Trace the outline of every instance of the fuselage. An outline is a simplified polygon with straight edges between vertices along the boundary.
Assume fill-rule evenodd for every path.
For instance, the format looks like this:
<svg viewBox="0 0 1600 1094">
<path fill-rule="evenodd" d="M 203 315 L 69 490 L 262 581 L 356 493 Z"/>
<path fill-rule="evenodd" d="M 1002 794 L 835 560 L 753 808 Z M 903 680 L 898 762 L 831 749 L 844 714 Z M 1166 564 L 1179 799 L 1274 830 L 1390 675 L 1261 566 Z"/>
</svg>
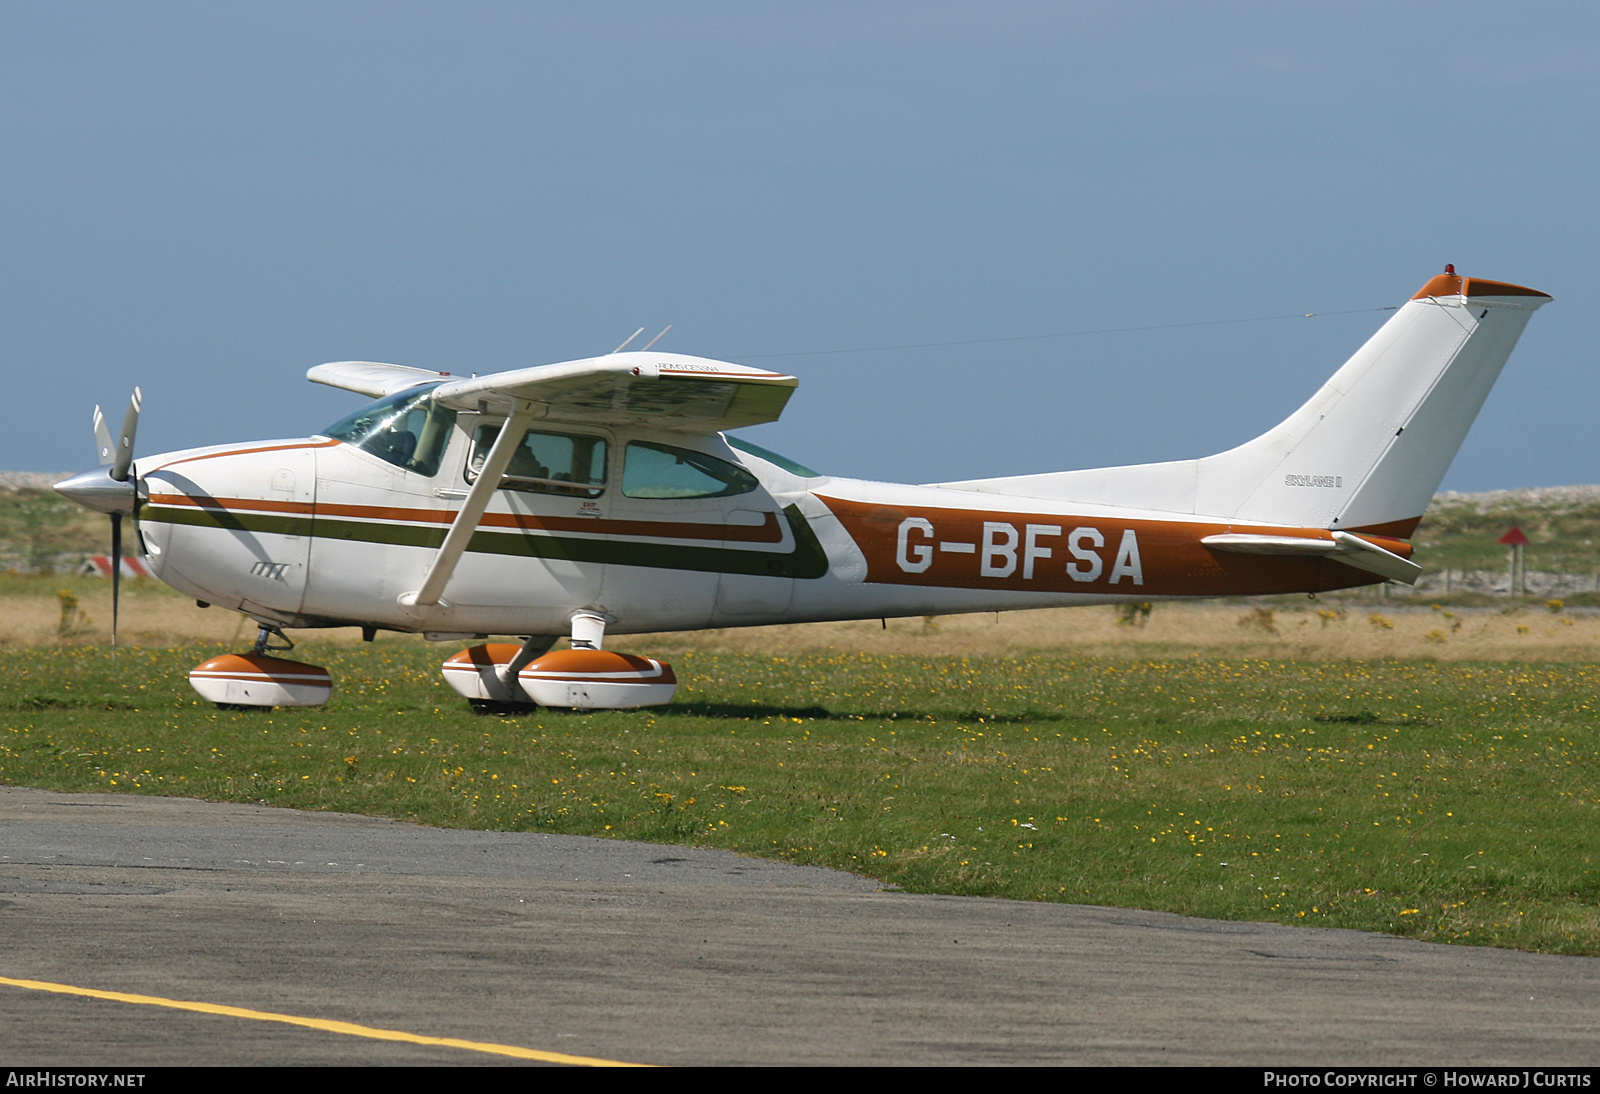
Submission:
<svg viewBox="0 0 1600 1094">
<path fill-rule="evenodd" d="M 402 446 L 379 427 L 332 427 L 333 435 L 166 453 L 138 460 L 139 528 L 153 573 L 188 595 L 283 627 L 360 626 L 464 635 L 566 635 L 574 610 L 598 611 L 621 633 L 1232 595 L 1324 591 L 1382 580 L 1330 558 L 1250 555 L 1215 550 L 1200 541 L 1222 534 L 1326 538 L 1326 531 L 929 486 L 892 484 L 824 476 L 725 435 L 535 424 L 521 468 L 514 461 L 437 604 L 419 610 L 403 602 L 421 584 L 498 428 L 497 420 L 461 412 L 447 421 L 406 419 L 406 400 L 383 401 L 408 437 Z M 1384 549 L 1409 556 L 1403 540 L 1373 536 Z"/>
</svg>

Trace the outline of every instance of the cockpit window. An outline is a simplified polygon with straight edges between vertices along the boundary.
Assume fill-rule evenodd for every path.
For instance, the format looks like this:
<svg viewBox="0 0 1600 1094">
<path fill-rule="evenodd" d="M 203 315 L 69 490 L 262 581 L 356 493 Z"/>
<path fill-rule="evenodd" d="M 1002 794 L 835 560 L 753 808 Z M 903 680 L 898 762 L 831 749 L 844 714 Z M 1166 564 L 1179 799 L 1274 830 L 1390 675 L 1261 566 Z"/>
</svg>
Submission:
<svg viewBox="0 0 1600 1094">
<path fill-rule="evenodd" d="M 406 389 L 361 409 L 324 430 L 324 435 L 349 443 L 391 464 L 426 477 L 435 476 L 456 419 L 456 411 L 432 402 L 428 395 L 439 384 L 430 384 Z"/>
<path fill-rule="evenodd" d="M 758 481 L 748 471 L 731 463 L 703 453 L 652 442 L 631 442 L 626 446 L 623 471 L 623 494 L 631 498 L 674 499 L 723 497 L 748 493 L 758 488 Z"/>
</svg>

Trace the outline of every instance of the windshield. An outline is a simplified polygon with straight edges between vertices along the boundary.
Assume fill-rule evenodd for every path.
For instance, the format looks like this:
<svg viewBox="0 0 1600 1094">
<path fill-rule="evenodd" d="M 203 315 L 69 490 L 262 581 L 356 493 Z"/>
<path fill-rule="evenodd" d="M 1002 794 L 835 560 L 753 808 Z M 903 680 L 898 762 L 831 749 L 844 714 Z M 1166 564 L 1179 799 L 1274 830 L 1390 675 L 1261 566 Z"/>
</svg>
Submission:
<svg viewBox="0 0 1600 1094">
<path fill-rule="evenodd" d="M 438 383 L 409 388 L 362 408 L 323 431 L 325 435 L 351 444 L 398 467 L 429 477 L 436 475 L 456 417 L 456 412 L 433 402 L 429 396 Z"/>
</svg>

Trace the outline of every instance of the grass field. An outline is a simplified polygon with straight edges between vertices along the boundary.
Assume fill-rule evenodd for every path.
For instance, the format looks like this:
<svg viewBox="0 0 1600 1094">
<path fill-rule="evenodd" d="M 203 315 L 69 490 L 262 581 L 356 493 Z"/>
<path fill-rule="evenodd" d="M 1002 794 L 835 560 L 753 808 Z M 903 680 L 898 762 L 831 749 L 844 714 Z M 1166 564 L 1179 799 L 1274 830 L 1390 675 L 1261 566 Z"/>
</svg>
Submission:
<svg viewBox="0 0 1600 1094">
<path fill-rule="evenodd" d="M 476 719 L 438 679 L 442 651 L 401 639 L 303 649 L 339 681 L 333 700 L 321 710 L 224 713 L 196 700 L 183 674 L 216 648 L 109 650 L 69 645 L 0 651 L 0 782 L 64 789 L 164 794 L 384 815 L 446 826 L 552 831 L 704 845 L 862 872 L 910 890 L 1151 908 L 1204 916 L 1371 929 L 1429 939 L 1561 952 L 1600 953 L 1600 752 L 1594 739 L 1597 669 L 1591 664 L 1111 657 L 1035 651 L 988 658 L 851 651 L 729 652 L 669 645 L 663 637 L 647 647 L 672 658 L 685 685 L 669 709 Z"/>
</svg>

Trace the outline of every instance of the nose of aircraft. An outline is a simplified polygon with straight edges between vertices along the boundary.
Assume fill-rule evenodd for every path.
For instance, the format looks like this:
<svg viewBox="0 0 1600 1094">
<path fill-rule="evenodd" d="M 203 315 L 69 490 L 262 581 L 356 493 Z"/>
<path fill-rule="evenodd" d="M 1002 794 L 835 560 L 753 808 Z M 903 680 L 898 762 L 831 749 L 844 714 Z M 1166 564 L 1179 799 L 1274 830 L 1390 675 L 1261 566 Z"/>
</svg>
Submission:
<svg viewBox="0 0 1600 1094">
<path fill-rule="evenodd" d="M 117 481 L 111 477 L 112 467 L 100 467 L 80 474 L 55 485 L 54 490 L 86 508 L 108 514 L 133 515 L 137 498 L 136 477 L 130 475 L 126 481 Z"/>
</svg>

